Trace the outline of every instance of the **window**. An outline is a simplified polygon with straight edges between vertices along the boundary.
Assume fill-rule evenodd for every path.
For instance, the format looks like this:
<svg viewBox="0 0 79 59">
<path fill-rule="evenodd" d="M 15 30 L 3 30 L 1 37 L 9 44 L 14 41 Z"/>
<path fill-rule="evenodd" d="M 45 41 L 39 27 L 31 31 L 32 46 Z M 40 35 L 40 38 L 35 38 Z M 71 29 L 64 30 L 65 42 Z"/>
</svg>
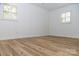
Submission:
<svg viewBox="0 0 79 59">
<path fill-rule="evenodd" d="M 62 20 L 62 23 L 70 23 L 70 12 L 65 12 L 67 13 L 63 13 L 61 16 Z"/>
<path fill-rule="evenodd" d="M 6 19 L 16 19 L 16 6 L 15 5 L 5 4 L 4 2 L 3 7 L 3 18 Z"/>
</svg>

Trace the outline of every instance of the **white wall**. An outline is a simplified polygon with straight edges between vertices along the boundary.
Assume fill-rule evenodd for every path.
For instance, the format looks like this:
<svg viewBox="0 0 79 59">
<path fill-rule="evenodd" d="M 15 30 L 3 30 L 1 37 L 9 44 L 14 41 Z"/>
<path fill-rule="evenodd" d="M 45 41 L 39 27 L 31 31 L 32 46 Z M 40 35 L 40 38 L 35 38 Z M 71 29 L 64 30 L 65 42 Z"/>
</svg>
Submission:
<svg viewBox="0 0 79 59">
<path fill-rule="evenodd" d="M 32 4 L 16 4 L 17 6 L 17 20 L 13 21 L 7 20 L 2 20 L 1 18 L 0 23 L 0 40 L 5 39 L 10 39 L 15 38 L 26 37 L 39 36 L 43 36 L 48 34 L 48 11 L 45 10 L 39 7 L 31 5 Z"/>
<path fill-rule="evenodd" d="M 34 37 L 39 36 L 44 36 L 49 34 L 50 35 L 58 36 L 73 37 L 79 38 L 79 31 L 78 33 L 79 29 L 79 25 L 78 27 L 79 23 L 79 4 L 74 4 L 69 6 L 54 10 L 54 11 L 49 12 L 39 7 L 29 4 L 16 4 L 17 6 L 17 20 L 13 21 L 8 20 L 4 20 L 0 19 L 0 40 L 5 39 L 10 39 L 24 37 L 31 37 L 36 36 Z M 69 24 L 62 24 L 61 21 L 61 15 L 63 12 L 67 12 L 65 11 L 70 11 L 71 13 L 71 23 Z M 1 12 L 1 8 L 0 10 Z"/>
<path fill-rule="evenodd" d="M 72 37 L 79 38 L 79 4 L 73 4 L 69 6 L 68 6 L 55 10 L 51 12 L 50 13 L 50 20 L 49 31 L 49 35 L 59 36 Z M 62 24 L 61 21 L 61 14 L 64 12 L 66 12 L 69 11 L 71 12 L 71 20 L 70 24 Z"/>
</svg>

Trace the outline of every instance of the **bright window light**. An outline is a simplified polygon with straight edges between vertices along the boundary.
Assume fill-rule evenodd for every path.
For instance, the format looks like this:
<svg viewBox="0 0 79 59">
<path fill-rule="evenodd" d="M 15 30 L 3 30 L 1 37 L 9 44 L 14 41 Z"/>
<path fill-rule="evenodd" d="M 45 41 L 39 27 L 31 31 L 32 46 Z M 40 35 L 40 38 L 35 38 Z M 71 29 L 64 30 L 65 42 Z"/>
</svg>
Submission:
<svg viewBox="0 0 79 59">
<path fill-rule="evenodd" d="M 5 4 L 4 2 L 3 7 L 3 18 L 6 19 L 16 19 L 16 6 L 8 4 Z"/>
<path fill-rule="evenodd" d="M 65 19 L 65 14 L 64 12 L 61 16 L 63 24 L 66 20 Z"/>
<path fill-rule="evenodd" d="M 66 21 L 67 23 L 70 22 L 70 12 L 66 12 Z"/>
<path fill-rule="evenodd" d="M 62 23 L 70 23 L 70 12 L 67 12 L 62 14 L 61 13 Z"/>
</svg>

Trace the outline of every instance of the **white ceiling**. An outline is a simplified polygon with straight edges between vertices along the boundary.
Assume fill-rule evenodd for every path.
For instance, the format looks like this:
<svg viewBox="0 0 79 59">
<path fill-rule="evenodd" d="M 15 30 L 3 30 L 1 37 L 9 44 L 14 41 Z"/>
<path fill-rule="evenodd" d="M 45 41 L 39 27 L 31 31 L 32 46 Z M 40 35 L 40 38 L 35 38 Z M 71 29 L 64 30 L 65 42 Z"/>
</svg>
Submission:
<svg viewBox="0 0 79 59">
<path fill-rule="evenodd" d="M 32 3 L 32 4 L 43 8 L 49 10 L 49 11 L 54 10 L 58 8 L 60 8 L 71 4 L 73 3 Z"/>
</svg>

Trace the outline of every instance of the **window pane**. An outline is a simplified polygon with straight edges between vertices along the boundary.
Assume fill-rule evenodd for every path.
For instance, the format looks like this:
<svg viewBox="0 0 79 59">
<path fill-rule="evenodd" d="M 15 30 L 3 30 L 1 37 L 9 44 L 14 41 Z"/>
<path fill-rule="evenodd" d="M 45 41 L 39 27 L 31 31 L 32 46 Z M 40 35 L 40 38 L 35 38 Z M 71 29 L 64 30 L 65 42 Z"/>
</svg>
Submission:
<svg viewBox="0 0 79 59">
<path fill-rule="evenodd" d="M 66 12 L 66 22 L 69 23 L 70 21 L 70 12 Z"/>
<path fill-rule="evenodd" d="M 11 7 L 8 5 L 4 5 L 4 11 L 6 11 L 10 12 Z"/>
<path fill-rule="evenodd" d="M 16 7 L 12 7 L 11 10 L 11 12 L 16 13 Z"/>
<path fill-rule="evenodd" d="M 16 14 L 5 12 L 4 13 L 4 19 L 16 19 Z"/>
<path fill-rule="evenodd" d="M 65 18 L 65 14 L 64 12 L 61 16 L 61 18 Z"/>
<path fill-rule="evenodd" d="M 70 16 L 70 12 L 66 12 L 66 17 L 69 16 Z"/>
<path fill-rule="evenodd" d="M 70 22 L 70 17 L 66 17 L 66 21 L 67 23 Z"/>
<path fill-rule="evenodd" d="M 61 15 L 62 23 L 65 23 L 66 21 L 65 17 L 66 17 L 65 13 L 64 13 Z"/>
<path fill-rule="evenodd" d="M 4 19 L 10 19 L 10 13 L 9 12 L 5 12 L 3 13 Z"/>
</svg>

